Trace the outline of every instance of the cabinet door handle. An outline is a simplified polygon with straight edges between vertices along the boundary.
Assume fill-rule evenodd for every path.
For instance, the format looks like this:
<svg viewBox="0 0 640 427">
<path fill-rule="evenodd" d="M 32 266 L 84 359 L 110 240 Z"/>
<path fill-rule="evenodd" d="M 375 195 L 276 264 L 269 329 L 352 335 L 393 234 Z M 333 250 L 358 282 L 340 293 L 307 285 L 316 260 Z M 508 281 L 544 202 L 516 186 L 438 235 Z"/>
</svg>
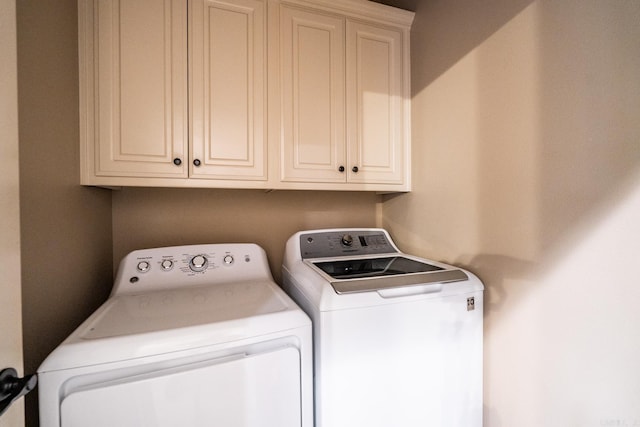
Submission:
<svg viewBox="0 0 640 427">
<path fill-rule="evenodd" d="M 345 167 L 343 166 L 339 166 L 338 170 L 340 171 L 338 172 L 343 172 L 345 171 Z"/>
<path fill-rule="evenodd" d="M 194 159 L 193 164 L 197 167 L 199 167 L 201 165 L 201 161 L 198 159 Z"/>
<path fill-rule="evenodd" d="M 353 166 L 352 169 L 353 172 L 356 173 L 360 170 L 359 169 L 357 166 Z"/>
<path fill-rule="evenodd" d="M 179 166 L 181 165 L 182 161 L 180 158 L 174 158 L 173 161 L 174 165 Z"/>
</svg>

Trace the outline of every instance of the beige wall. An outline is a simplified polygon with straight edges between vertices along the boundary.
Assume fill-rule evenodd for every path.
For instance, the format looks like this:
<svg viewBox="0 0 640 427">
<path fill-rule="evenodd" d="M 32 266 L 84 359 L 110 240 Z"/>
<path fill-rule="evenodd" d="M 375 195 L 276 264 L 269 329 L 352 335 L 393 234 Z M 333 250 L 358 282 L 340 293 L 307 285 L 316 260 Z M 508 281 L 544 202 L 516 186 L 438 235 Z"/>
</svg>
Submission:
<svg viewBox="0 0 640 427">
<path fill-rule="evenodd" d="M 76 0 L 61 0 L 53 2 L 17 1 L 20 165 L 20 207 L 22 259 L 23 334 L 25 371 L 34 372 L 47 354 L 57 345 L 105 299 L 111 286 L 112 259 L 111 236 L 111 196 L 109 190 L 79 187 L 77 21 Z M 37 425 L 37 408 L 36 393 L 31 393 L 27 400 L 27 425 Z"/>
<path fill-rule="evenodd" d="M 640 125 L 639 2 L 598 0 L 553 2 L 494 0 L 487 2 L 418 1 L 413 37 L 414 193 L 385 197 L 382 209 L 384 223 L 406 251 L 465 265 L 480 275 L 487 284 L 485 390 L 486 426 L 600 426 L 622 420 L 631 425 L 640 420 L 640 377 L 636 362 L 640 357 L 638 287 L 632 268 L 640 257 L 638 244 L 640 207 Z M 115 192 L 78 186 L 76 1 L 64 0 L 50 3 L 18 2 L 18 33 L 22 239 L 25 369 L 33 371 L 48 353 L 106 297 L 111 285 L 112 266 L 129 251 L 142 247 L 221 241 L 256 241 L 266 249 L 277 278 L 284 242 L 293 232 L 310 227 L 375 226 L 379 195 L 355 193 L 153 189 L 125 189 Z M 36 426 L 33 400 L 26 422 Z"/>
<path fill-rule="evenodd" d="M 376 204 L 380 196 L 371 193 L 341 192 L 283 191 L 267 192 L 256 190 L 151 189 L 147 188 L 124 188 L 113 193 L 113 236 L 114 268 L 129 251 L 142 248 L 202 243 L 249 242 L 256 243 L 263 247 L 267 253 L 274 278 L 279 281 L 285 242 L 295 232 L 306 229 L 340 227 L 372 227 L 376 225 Z"/>
<path fill-rule="evenodd" d="M 1 332 L 0 349 L 0 370 L 11 367 L 17 370 L 19 376 L 23 376 L 22 325 L 21 319 L 20 252 L 19 191 L 19 166 L 17 82 L 16 5 L 14 0 L 1 0 L 0 5 L 0 56 L 4 64 L 0 67 L 0 270 L 0 328 Z M 24 411 L 23 400 L 14 403 L 9 410 L 0 417 L 0 427 L 24 427 Z"/>
<path fill-rule="evenodd" d="M 485 323 L 485 427 L 636 425 L 640 423 L 640 310 L 640 282 L 634 269 L 640 259 L 640 30 L 640 2 L 629 1 L 571 0 L 559 2 L 482 2 L 481 11 L 472 0 L 460 2 L 419 2 L 412 40 L 414 193 L 386 197 L 382 207 L 383 223 L 407 251 L 467 266 L 486 282 Z"/>
</svg>

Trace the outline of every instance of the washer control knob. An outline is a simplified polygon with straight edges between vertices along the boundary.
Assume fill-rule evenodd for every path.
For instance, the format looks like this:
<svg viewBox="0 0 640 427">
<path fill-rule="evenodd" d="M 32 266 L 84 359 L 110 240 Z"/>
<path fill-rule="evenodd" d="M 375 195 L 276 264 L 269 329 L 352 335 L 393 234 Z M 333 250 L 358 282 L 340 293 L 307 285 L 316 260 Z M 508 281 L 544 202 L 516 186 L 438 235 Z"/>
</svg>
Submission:
<svg viewBox="0 0 640 427">
<path fill-rule="evenodd" d="M 205 270 L 207 268 L 208 262 L 206 256 L 200 254 L 195 256 L 191 259 L 189 263 L 189 267 L 192 271 L 196 272 L 200 272 Z"/>
<path fill-rule="evenodd" d="M 137 265 L 137 270 L 140 272 L 147 272 L 150 268 L 150 263 L 147 261 L 139 261 Z"/>
<path fill-rule="evenodd" d="M 351 247 L 353 243 L 353 238 L 350 234 L 346 234 L 342 236 L 341 241 L 341 242 L 344 246 Z"/>
<path fill-rule="evenodd" d="M 234 258 L 233 256 L 228 254 L 224 256 L 223 261 L 225 265 L 229 265 L 233 264 L 234 260 Z"/>
<path fill-rule="evenodd" d="M 172 269 L 174 264 L 172 260 L 168 259 L 166 259 L 161 262 L 161 266 L 162 270 L 167 271 L 168 271 Z"/>
</svg>

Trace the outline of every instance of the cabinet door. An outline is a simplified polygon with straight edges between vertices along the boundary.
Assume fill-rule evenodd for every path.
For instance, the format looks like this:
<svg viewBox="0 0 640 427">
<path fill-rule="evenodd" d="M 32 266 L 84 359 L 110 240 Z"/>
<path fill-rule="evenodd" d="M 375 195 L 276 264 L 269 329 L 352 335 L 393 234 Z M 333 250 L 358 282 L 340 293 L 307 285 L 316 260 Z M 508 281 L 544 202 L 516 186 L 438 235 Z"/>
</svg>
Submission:
<svg viewBox="0 0 640 427">
<path fill-rule="evenodd" d="M 347 26 L 347 111 L 349 159 L 348 170 L 348 181 L 353 182 L 402 184 L 404 175 L 405 149 L 408 143 L 404 142 L 405 134 L 403 109 L 405 96 L 403 81 L 403 58 L 402 31 L 387 27 L 348 21 Z"/>
<path fill-rule="evenodd" d="M 266 7 L 263 0 L 192 0 L 190 13 L 191 115 L 191 178 L 253 179 L 258 181 L 266 179 L 266 30 Z"/>
<path fill-rule="evenodd" d="M 83 161 L 91 162 L 96 176 L 161 177 L 186 177 L 185 160 L 187 138 L 187 61 L 186 2 L 179 0 L 142 0 L 130 1 L 108 0 L 80 0 L 80 24 L 81 136 L 85 149 Z"/>
<path fill-rule="evenodd" d="M 281 6 L 280 15 L 281 86 L 282 94 L 281 180 L 285 181 L 316 182 L 345 182 L 346 173 L 338 171 L 340 167 L 345 165 L 344 90 L 344 19 L 332 15 L 285 6 Z"/>
</svg>

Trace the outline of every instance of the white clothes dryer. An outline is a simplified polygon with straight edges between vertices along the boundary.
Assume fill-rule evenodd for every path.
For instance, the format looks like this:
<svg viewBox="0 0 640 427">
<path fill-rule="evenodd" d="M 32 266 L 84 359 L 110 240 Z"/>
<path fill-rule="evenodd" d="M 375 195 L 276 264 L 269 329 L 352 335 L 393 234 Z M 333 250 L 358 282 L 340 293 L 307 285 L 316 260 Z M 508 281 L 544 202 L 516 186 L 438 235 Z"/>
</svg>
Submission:
<svg viewBox="0 0 640 427">
<path fill-rule="evenodd" d="M 120 264 L 112 293 L 108 300 L 50 354 L 38 370 L 39 384 L 40 426 L 45 427 L 195 427 L 214 426 L 237 427 L 313 427 L 312 350 L 311 322 L 308 317 L 273 281 L 264 251 L 255 244 L 212 244 L 158 248 L 135 251 L 126 256 Z"/>
<path fill-rule="evenodd" d="M 391 427 L 482 427 L 483 284 L 471 272 L 450 265 L 401 253 L 384 229 L 330 229 L 298 232 L 287 241 L 283 264 L 283 287 L 312 319 L 314 334 L 315 427 Z"/>
</svg>

